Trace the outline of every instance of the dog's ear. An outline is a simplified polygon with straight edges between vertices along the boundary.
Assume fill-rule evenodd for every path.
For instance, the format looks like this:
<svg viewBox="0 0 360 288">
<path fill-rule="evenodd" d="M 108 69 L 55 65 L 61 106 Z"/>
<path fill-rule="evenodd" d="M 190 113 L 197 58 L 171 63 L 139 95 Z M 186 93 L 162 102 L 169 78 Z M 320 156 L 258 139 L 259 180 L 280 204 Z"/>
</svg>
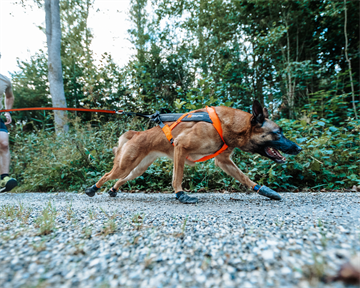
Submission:
<svg viewBox="0 0 360 288">
<path fill-rule="evenodd" d="M 265 118 L 269 118 L 269 114 L 268 109 L 264 107 L 263 110 L 263 114 Z"/>
<path fill-rule="evenodd" d="M 256 125 L 257 123 L 261 124 L 264 122 L 265 118 L 263 109 L 259 101 L 258 100 L 254 100 L 252 108 L 253 116 L 251 121 L 252 125 Z"/>
</svg>

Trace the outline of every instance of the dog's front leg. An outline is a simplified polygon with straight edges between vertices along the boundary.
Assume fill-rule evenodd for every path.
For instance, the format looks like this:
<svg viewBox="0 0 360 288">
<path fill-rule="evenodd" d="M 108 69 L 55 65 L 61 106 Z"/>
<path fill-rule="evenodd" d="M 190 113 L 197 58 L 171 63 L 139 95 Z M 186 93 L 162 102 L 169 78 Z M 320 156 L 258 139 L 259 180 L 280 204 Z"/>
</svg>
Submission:
<svg viewBox="0 0 360 288">
<path fill-rule="evenodd" d="M 231 159 L 231 155 L 232 151 L 227 151 L 231 149 L 227 150 L 216 157 L 215 158 L 215 165 L 222 169 L 225 172 L 237 180 L 242 184 L 247 186 L 248 188 L 253 189 L 251 188 L 257 185 L 257 184 L 249 179 L 234 163 Z"/>
<path fill-rule="evenodd" d="M 186 150 L 180 145 L 177 143 L 175 144 L 174 153 L 174 160 L 173 181 L 173 187 L 175 191 L 176 195 L 176 197 L 181 203 L 188 204 L 194 204 L 198 202 L 198 199 L 195 197 L 191 197 L 185 194 L 185 193 L 182 188 L 182 182 L 184 170 L 185 161 L 188 154 Z"/>
<path fill-rule="evenodd" d="M 261 186 L 254 182 L 249 179 L 234 163 L 231 159 L 232 150 L 229 149 L 224 152 L 216 157 L 215 158 L 215 165 L 221 168 L 225 172 L 237 180 L 244 185 L 262 195 L 270 198 L 276 200 L 281 200 L 280 195 L 276 192 L 265 186 Z"/>
</svg>

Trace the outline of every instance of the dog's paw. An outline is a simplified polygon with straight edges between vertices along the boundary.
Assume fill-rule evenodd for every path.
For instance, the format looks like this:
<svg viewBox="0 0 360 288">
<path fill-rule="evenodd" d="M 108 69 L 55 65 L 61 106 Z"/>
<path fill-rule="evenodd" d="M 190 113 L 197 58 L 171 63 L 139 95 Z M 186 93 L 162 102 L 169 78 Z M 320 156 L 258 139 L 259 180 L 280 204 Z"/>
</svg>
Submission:
<svg viewBox="0 0 360 288">
<path fill-rule="evenodd" d="M 117 195 L 117 191 L 112 188 L 108 191 L 109 196 L 112 197 L 116 197 Z"/>
<path fill-rule="evenodd" d="M 261 186 L 261 187 L 258 191 L 259 194 L 274 200 L 281 200 L 281 196 L 276 192 L 269 188 L 265 186 Z"/>
<path fill-rule="evenodd" d="M 91 197 L 95 196 L 96 192 L 96 191 L 93 186 L 89 188 L 86 188 L 85 193 L 87 195 L 90 197 Z"/>
<path fill-rule="evenodd" d="M 176 193 L 176 199 L 180 201 L 181 203 L 186 204 L 194 204 L 198 203 L 198 198 L 194 197 L 191 197 L 187 195 L 182 191 Z"/>
</svg>

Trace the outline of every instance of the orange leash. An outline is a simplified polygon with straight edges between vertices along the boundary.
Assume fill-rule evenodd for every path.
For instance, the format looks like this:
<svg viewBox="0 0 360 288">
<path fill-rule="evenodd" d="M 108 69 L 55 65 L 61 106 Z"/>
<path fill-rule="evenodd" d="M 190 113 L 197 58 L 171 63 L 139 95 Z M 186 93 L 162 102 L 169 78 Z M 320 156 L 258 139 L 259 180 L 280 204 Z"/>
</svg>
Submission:
<svg viewBox="0 0 360 288">
<path fill-rule="evenodd" d="M 95 109 L 75 108 L 69 108 L 49 107 L 34 107 L 32 108 L 24 108 L 10 109 L 0 110 L 0 113 L 3 112 L 25 111 L 42 110 L 52 110 L 69 111 L 73 111 L 92 112 L 109 113 L 112 114 L 118 114 L 123 112 L 123 110 L 117 110 L 119 111 L 113 110 L 109 110 Z"/>
</svg>

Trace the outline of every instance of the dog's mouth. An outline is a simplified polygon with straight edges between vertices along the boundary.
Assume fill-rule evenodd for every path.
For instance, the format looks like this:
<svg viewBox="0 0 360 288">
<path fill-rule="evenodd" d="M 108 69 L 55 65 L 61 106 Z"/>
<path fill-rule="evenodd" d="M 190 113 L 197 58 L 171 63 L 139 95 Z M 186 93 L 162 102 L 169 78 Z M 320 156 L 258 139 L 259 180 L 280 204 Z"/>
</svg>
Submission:
<svg viewBox="0 0 360 288">
<path fill-rule="evenodd" d="M 283 156 L 281 154 L 277 149 L 270 147 L 266 147 L 265 150 L 265 152 L 269 158 L 270 158 L 278 163 L 284 163 L 286 162 L 286 158 Z"/>
</svg>

